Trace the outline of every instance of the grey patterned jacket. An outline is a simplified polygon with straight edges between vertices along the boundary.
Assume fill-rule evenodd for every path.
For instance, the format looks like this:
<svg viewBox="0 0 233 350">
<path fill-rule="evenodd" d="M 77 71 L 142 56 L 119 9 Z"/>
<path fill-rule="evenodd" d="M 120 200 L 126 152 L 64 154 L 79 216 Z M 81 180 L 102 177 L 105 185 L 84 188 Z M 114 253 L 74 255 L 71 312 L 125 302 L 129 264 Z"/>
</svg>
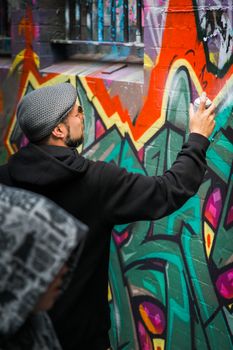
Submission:
<svg viewBox="0 0 233 350">
<path fill-rule="evenodd" d="M 68 260 L 71 272 L 76 264 L 84 245 L 87 228 L 52 202 L 38 195 L 21 190 L 0 185 L 0 350 L 6 350 L 10 349 L 17 350 L 44 350 L 51 349 L 58 350 L 60 347 L 49 318 L 46 313 L 40 312 L 36 314 L 32 313 L 39 298 L 46 290 L 64 263 Z M 70 276 L 67 277 L 63 287 L 65 288 Z"/>
</svg>

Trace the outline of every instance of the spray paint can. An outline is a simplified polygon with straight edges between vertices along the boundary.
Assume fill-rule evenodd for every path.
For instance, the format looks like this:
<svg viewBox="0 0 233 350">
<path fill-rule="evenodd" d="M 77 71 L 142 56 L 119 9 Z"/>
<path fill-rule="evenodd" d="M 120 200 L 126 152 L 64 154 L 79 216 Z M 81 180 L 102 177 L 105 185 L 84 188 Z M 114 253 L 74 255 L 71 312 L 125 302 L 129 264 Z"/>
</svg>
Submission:
<svg viewBox="0 0 233 350">
<path fill-rule="evenodd" d="M 195 98 L 193 105 L 194 105 L 194 111 L 196 112 L 198 110 L 201 100 L 199 96 L 196 100 Z M 209 108 L 212 103 L 212 102 L 207 96 L 205 106 L 206 109 Z M 214 135 L 212 134 L 209 138 L 209 140 L 213 142 L 214 140 Z"/>
<path fill-rule="evenodd" d="M 196 98 L 193 104 L 194 106 L 194 111 L 196 112 L 198 110 L 201 100 L 199 96 L 198 98 Z M 207 97 L 205 107 L 206 109 L 209 108 L 212 103 L 212 101 L 208 98 Z"/>
</svg>

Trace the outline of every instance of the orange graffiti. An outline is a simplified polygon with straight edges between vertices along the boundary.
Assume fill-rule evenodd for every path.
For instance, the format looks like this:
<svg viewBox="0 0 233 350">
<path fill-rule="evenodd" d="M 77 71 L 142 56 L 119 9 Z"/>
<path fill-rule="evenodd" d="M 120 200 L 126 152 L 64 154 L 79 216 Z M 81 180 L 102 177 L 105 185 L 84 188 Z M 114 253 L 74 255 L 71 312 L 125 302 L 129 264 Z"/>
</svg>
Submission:
<svg viewBox="0 0 233 350">
<path fill-rule="evenodd" d="M 86 77 L 87 84 L 91 91 L 101 104 L 104 111 L 109 119 L 117 112 L 122 122 L 127 122 L 130 130 L 135 141 L 139 140 L 142 135 L 160 118 L 161 114 L 163 94 L 164 89 L 171 65 L 176 61 L 184 58 L 192 68 L 199 80 L 202 89 L 206 91 L 208 96 L 213 100 L 222 88 L 233 72 L 233 67 L 232 65 L 223 78 L 216 77 L 213 73 L 208 72 L 206 66 L 206 58 L 203 43 L 199 41 L 198 36 L 192 2 L 192 0 L 187 0 L 184 7 L 188 9 L 184 16 L 177 8 L 177 0 L 170 0 L 166 22 L 163 36 L 163 40 L 160 55 L 157 63 L 151 73 L 148 94 L 146 97 L 145 102 L 139 114 L 135 124 L 132 123 L 128 110 L 124 110 L 118 96 L 111 97 L 108 92 L 102 80 L 91 76 Z"/>
<path fill-rule="evenodd" d="M 18 33 L 21 34 L 23 33 L 25 37 L 26 47 L 27 47 L 31 46 L 35 37 L 35 27 L 33 24 L 32 10 L 28 7 L 26 11 L 26 15 L 27 16 L 23 17 L 18 26 Z"/>
<path fill-rule="evenodd" d="M 11 154 L 13 150 L 9 146 L 9 140 L 8 140 L 12 126 L 15 122 L 15 117 L 17 105 L 21 98 L 24 96 L 27 85 L 27 82 L 29 78 L 29 75 L 33 75 L 34 79 L 38 82 L 38 85 L 42 85 L 59 74 L 55 73 L 51 73 L 44 76 L 41 75 L 37 67 L 35 60 L 35 54 L 33 50 L 33 41 L 35 37 L 35 29 L 32 12 L 31 8 L 28 6 L 26 10 L 26 16 L 21 20 L 19 25 L 18 30 L 20 34 L 24 34 L 25 38 L 26 46 L 25 50 L 21 52 L 22 56 L 20 62 L 22 62 L 22 71 L 19 89 L 17 97 L 16 106 L 12 117 L 5 135 L 4 142 L 9 154 Z M 18 149 L 15 145 L 11 145 L 15 152 Z"/>
<path fill-rule="evenodd" d="M 207 236 L 207 244 L 208 250 L 210 248 L 211 244 L 211 236 L 209 233 Z"/>
</svg>

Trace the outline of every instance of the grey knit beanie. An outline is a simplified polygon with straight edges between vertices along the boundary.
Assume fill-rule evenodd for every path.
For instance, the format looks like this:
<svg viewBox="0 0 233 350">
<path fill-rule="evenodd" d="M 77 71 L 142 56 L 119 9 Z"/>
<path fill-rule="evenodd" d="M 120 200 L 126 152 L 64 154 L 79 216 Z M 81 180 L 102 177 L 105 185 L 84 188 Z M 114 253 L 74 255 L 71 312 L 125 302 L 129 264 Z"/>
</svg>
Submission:
<svg viewBox="0 0 233 350">
<path fill-rule="evenodd" d="M 37 142 L 49 135 L 57 124 L 70 112 L 76 101 L 77 97 L 76 89 L 69 83 L 61 83 L 58 84 L 37 89 L 25 95 L 19 104 L 17 110 L 17 119 L 22 130 L 27 137 L 32 142 Z"/>
</svg>

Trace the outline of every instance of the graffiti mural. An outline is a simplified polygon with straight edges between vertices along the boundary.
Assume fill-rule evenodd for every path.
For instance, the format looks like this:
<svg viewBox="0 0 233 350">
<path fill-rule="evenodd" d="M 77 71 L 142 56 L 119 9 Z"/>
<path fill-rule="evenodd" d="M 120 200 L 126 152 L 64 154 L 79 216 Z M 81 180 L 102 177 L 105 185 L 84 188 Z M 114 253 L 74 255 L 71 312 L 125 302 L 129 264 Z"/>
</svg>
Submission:
<svg viewBox="0 0 233 350">
<path fill-rule="evenodd" d="M 85 110 L 85 141 L 82 152 L 89 159 L 113 162 L 129 171 L 152 176 L 162 174 L 170 167 L 188 134 L 188 112 L 190 103 L 204 90 L 217 107 L 216 114 L 216 125 L 207 154 L 208 168 L 202 184 L 197 194 L 180 209 L 168 217 L 152 222 L 139 222 L 115 227 L 112 234 L 109 274 L 109 301 L 112 318 L 111 341 L 113 350 L 192 350 L 196 349 L 227 350 L 233 349 L 233 178 L 232 164 L 233 144 L 233 14 L 232 1 L 204 0 L 171 1 L 144 0 L 144 45 L 144 84 L 137 71 L 127 67 L 107 77 L 101 73 L 101 68 L 93 62 L 91 66 L 71 66 L 68 62 L 39 70 L 39 58 L 32 48 L 36 26 L 29 6 L 18 28 L 25 37 L 25 50 L 16 57 L 5 80 L 12 83 L 12 77 L 18 76 L 17 92 L 3 128 L 2 144 L 6 152 L 1 157 L 2 162 L 27 141 L 18 128 L 15 117 L 16 105 L 23 95 L 35 88 L 69 80 L 76 88 L 79 100 Z M 4 93 L 0 90 L 0 112 L 4 110 Z"/>
</svg>

